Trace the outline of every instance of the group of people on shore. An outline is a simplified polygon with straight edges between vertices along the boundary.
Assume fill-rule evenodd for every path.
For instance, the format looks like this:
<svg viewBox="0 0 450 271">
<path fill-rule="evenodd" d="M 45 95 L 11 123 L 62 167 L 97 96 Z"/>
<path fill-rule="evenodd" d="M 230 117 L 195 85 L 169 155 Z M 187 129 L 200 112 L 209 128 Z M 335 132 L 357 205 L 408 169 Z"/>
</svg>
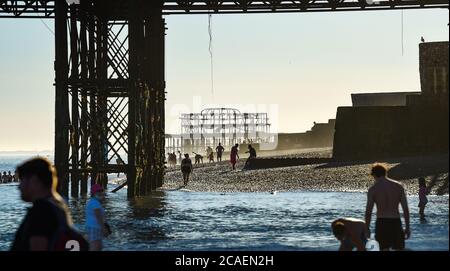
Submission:
<svg viewBox="0 0 450 271">
<path fill-rule="evenodd" d="M 11 247 L 12 251 L 43 250 L 102 250 L 104 238 L 111 234 L 111 229 L 106 221 L 105 211 L 102 204 L 105 198 L 104 188 L 99 183 L 91 186 L 91 197 L 86 205 L 86 232 L 87 240 L 74 229 L 70 211 L 65 201 L 56 190 L 58 180 L 54 168 L 46 158 L 34 158 L 24 163 L 17 168 L 17 175 L 20 181 L 19 188 L 22 200 L 34 204 L 28 210 L 26 215 L 17 231 Z M 366 244 L 371 234 L 370 229 L 373 207 L 377 208 L 374 239 L 378 242 L 380 250 L 403 250 L 405 246 L 405 240 L 411 236 L 410 223 L 410 215 L 405 190 L 400 183 L 387 177 L 387 168 L 379 163 L 372 165 L 371 172 L 375 182 L 369 189 L 367 195 L 367 202 L 364 220 L 352 218 L 339 218 L 331 223 L 331 228 L 334 235 L 340 242 L 339 251 L 350 251 L 355 249 L 359 251 L 366 251 Z M 425 207 L 428 201 L 426 196 L 427 191 L 425 178 L 419 178 L 419 212 L 421 220 L 425 220 Z M 183 172 L 192 172 L 192 163 L 186 153 L 182 165 L 184 184 L 188 182 L 189 174 Z M 402 206 L 405 228 L 403 228 L 398 206 Z"/>
<path fill-rule="evenodd" d="M 21 199 L 26 202 L 32 203 L 15 235 L 14 239 L 11 246 L 11 251 L 49 251 L 72 250 L 84 251 L 87 250 L 95 251 L 102 250 L 103 246 L 103 239 L 107 237 L 112 232 L 106 221 L 105 209 L 102 206 L 105 196 L 103 187 L 99 184 L 92 185 L 91 190 L 91 196 L 85 207 L 86 217 L 86 223 L 85 225 L 86 233 L 85 237 L 74 228 L 71 214 L 66 202 L 60 194 L 56 191 L 58 181 L 55 169 L 47 159 L 43 158 L 34 158 L 17 167 L 17 173 L 20 181 L 19 187 Z"/>
<path fill-rule="evenodd" d="M 367 195 L 367 202 L 364 220 L 352 218 L 339 218 L 332 222 L 331 226 L 333 234 L 340 242 L 339 251 L 350 251 L 354 249 L 365 252 L 368 239 L 376 239 L 370 241 L 376 243 L 377 248 L 372 247 L 367 249 L 376 250 L 405 250 L 405 240 L 411 236 L 410 223 L 410 214 L 405 191 L 402 185 L 398 182 L 387 177 L 387 169 L 384 165 L 376 163 L 372 166 L 371 173 L 374 179 L 374 183 L 369 189 Z M 424 208 L 428 201 L 426 196 L 427 192 L 425 179 L 421 177 L 419 180 L 419 213 L 421 222 L 425 220 Z M 370 227 L 373 208 L 375 204 L 377 209 L 375 225 L 375 234 L 371 235 Z M 405 227 L 403 228 L 399 210 L 399 206 L 402 207 Z"/>
<path fill-rule="evenodd" d="M 6 172 L 4 170 L 2 175 L 0 171 L 0 183 L 11 183 L 16 182 L 18 181 L 16 177 L 16 176 L 11 174 L 11 171 Z"/>
<path fill-rule="evenodd" d="M 186 186 L 189 181 L 189 177 L 193 170 L 193 166 L 192 161 L 187 153 L 186 153 L 180 163 L 181 164 L 180 168 L 182 173 L 183 179 L 183 185 Z M 230 150 L 230 162 L 232 170 L 236 170 L 236 164 L 239 158 L 239 144 L 236 143 Z M 244 165 L 244 169 L 250 169 L 250 160 L 256 158 L 256 149 L 249 143 L 247 153 L 249 153 L 249 156 Z M 222 155 L 225 149 L 219 141 L 217 148 L 216 146 L 217 161 L 222 161 Z M 208 146 L 206 152 L 208 158 L 209 156 L 209 161 L 214 161 L 213 156 L 213 152 L 212 148 Z"/>
</svg>

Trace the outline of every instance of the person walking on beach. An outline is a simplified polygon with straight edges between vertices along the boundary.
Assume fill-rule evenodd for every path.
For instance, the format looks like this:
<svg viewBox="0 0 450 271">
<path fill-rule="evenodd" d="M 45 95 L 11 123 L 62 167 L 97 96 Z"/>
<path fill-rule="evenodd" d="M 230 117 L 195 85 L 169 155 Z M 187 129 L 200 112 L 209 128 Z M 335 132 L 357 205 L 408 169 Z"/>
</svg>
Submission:
<svg viewBox="0 0 450 271">
<path fill-rule="evenodd" d="M 103 239 L 110 234 L 109 226 L 106 222 L 105 211 L 102 205 L 102 201 L 104 201 L 105 196 L 103 187 L 99 184 L 94 184 L 91 188 L 91 197 L 86 205 L 86 221 L 85 225 L 86 231 L 90 245 L 90 251 L 101 251 L 103 248 Z"/>
<path fill-rule="evenodd" d="M 249 144 L 248 147 L 248 151 L 245 153 L 249 153 L 249 156 L 245 163 L 244 167 L 245 169 L 249 169 L 250 160 L 256 158 L 256 149 L 251 146 L 253 145 Z"/>
<path fill-rule="evenodd" d="M 70 234 L 75 232 L 67 230 L 72 227 L 72 219 L 68 208 L 64 200 L 56 190 L 58 180 L 55 170 L 49 161 L 43 158 L 34 158 L 17 167 L 17 173 L 20 181 L 19 188 L 22 200 L 26 202 L 32 203 L 32 207 L 28 209 L 27 213 L 15 235 L 11 248 L 12 251 L 35 251 L 64 250 L 67 246 L 67 242 L 62 243 L 62 247 L 58 246 L 62 240 L 61 233 Z M 72 235 L 69 240 L 78 242 L 79 250 L 87 249 L 86 247 L 87 243 L 81 235 L 77 235 L 78 239 L 74 240 Z"/>
<path fill-rule="evenodd" d="M 216 146 L 217 161 L 220 162 L 222 161 L 222 155 L 225 149 L 224 148 L 219 141 L 217 148 Z"/>
<path fill-rule="evenodd" d="M 351 218 L 339 218 L 332 222 L 332 230 L 334 235 L 340 242 L 339 251 L 351 251 L 355 248 L 359 251 L 365 251 L 366 241 L 367 243 L 368 233 L 367 228 L 365 222 L 362 220 Z"/>
<path fill-rule="evenodd" d="M 190 158 L 189 157 L 189 153 L 188 155 L 186 152 L 185 157 L 181 162 L 181 169 L 183 177 L 183 185 L 186 186 L 189 180 L 189 177 L 193 169 L 192 162 Z"/>
<path fill-rule="evenodd" d="M 377 208 L 377 217 L 375 229 L 375 238 L 379 243 L 381 250 L 387 250 L 391 249 L 398 250 L 403 250 L 405 247 L 405 239 L 410 238 L 410 223 L 409 210 L 405 191 L 402 185 L 398 182 L 387 177 L 387 170 L 384 165 L 377 163 L 372 166 L 371 173 L 375 180 L 374 184 L 369 188 L 367 196 L 367 202 L 365 216 L 365 222 L 367 227 L 367 231 L 370 233 L 370 226 L 372 211 L 375 203 Z M 401 205 L 405 222 L 405 228 L 403 231 L 399 210 L 399 205 Z"/>
<path fill-rule="evenodd" d="M 232 169 L 235 170 L 235 166 L 237 161 L 238 158 L 239 160 L 238 149 L 239 144 L 236 143 L 231 149 L 230 156 L 230 162 L 232 165 Z"/>
<path fill-rule="evenodd" d="M 427 191 L 426 182 L 425 178 L 421 177 L 419 179 L 419 205 L 418 203 L 420 219 L 421 221 L 425 221 L 425 212 L 424 214 L 426 204 L 428 203 L 427 195 Z"/>
<path fill-rule="evenodd" d="M 182 158 L 183 160 L 182 155 L 182 154 L 180 150 L 176 151 L 178 152 L 178 160 L 181 166 Z"/>
<path fill-rule="evenodd" d="M 209 145 L 206 150 L 206 156 L 209 157 L 212 152 L 213 154 L 213 150 Z"/>
</svg>

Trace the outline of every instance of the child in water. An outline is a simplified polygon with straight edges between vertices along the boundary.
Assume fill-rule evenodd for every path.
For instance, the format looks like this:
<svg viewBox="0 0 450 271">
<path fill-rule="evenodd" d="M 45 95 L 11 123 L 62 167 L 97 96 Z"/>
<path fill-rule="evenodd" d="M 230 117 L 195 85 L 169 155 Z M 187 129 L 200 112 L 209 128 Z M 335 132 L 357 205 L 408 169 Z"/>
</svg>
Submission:
<svg viewBox="0 0 450 271">
<path fill-rule="evenodd" d="M 421 177 L 420 179 L 419 177 L 419 202 L 418 206 L 419 208 L 420 220 L 425 220 L 425 215 L 424 213 L 425 207 L 428 201 L 426 196 L 427 194 L 426 182 L 425 178 Z"/>
</svg>

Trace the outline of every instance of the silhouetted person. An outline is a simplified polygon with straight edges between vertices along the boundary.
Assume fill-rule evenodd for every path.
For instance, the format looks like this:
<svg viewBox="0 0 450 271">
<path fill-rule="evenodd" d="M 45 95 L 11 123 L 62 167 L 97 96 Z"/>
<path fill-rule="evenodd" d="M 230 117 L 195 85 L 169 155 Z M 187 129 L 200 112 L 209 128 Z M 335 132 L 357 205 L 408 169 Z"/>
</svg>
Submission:
<svg viewBox="0 0 450 271">
<path fill-rule="evenodd" d="M 249 167 L 250 160 L 256 158 L 256 149 L 251 146 L 253 145 L 249 144 L 248 147 L 248 151 L 245 153 L 249 153 L 249 156 L 247 160 L 246 161 L 244 168 L 248 169 Z"/>
<path fill-rule="evenodd" d="M 40 250 L 42 251 L 54 249 L 52 245 L 60 229 L 72 225 L 72 220 L 67 206 L 63 199 L 56 191 L 57 183 L 58 182 L 55 170 L 47 159 L 40 158 L 34 158 L 19 166 L 17 170 L 20 183 L 19 187 L 21 195 L 23 201 L 32 203 L 32 207 L 28 209 L 27 213 L 19 228 L 16 233 L 11 249 L 14 251 L 35 251 Z"/>
<path fill-rule="evenodd" d="M 170 153 L 169 151 L 168 156 L 168 160 L 167 158 L 168 163 L 171 167 L 175 167 L 177 162 L 177 158 L 175 152 Z"/>
<path fill-rule="evenodd" d="M 9 172 L 8 170 L 7 181 L 9 183 L 13 182 L 13 177 L 10 170 Z"/>
<path fill-rule="evenodd" d="M 15 174 L 13 176 L 13 180 L 11 181 L 15 182 L 19 182 L 17 181 L 19 180 L 17 170 L 15 170 Z"/>
<path fill-rule="evenodd" d="M 217 148 L 216 146 L 217 161 L 219 162 L 220 161 L 221 163 L 222 159 L 222 155 L 225 149 L 224 148 L 219 141 Z"/>
<path fill-rule="evenodd" d="M 368 197 L 366 209 L 365 220 L 368 232 L 370 232 L 370 224 L 373 207 L 376 203 L 377 211 L 377 217 L 375 231 L 375 239 L 379 242 L 381 250 L 388 250 L 391 248 L 395 250 L 403 250 L 405 246 L 405 239 L 408 239 L 410 235 L 410 225 L 409 210 L 405 191 L 402 185 L 398 182 L 391 179 L 387 178 L 387 170 L 384 165 L 376 163 L 372 166 L 371 173 L 375 180 L 374 184 L 369 188 L 367 196 Z M 403 231 L 399 210 L 399 204 L 402 206 L 405 223 L 405 228 Z"/>
<path fill-rule="evenodd" d="M 368 237 L 368 233 L 366 225 L 364 221 L 358 219 L 350 218 L 339 218 L 332 222 L 332 230 L 334 235 L 341 243 L 338 251 L 351 251 L 355 248 L 359 251 L 366 251 L 365 247 Z"/>
<path fill-rule="evenodd" d="M 418 206 L 419 208 L 420 220 L 423 221 L 425 220 L 425 212 L 424 214 L 425 207 L 428 202 L 427 196 L 427 191 L 426 182 L 425 178 L 421 177 L 420 179 L 419 177 L 419 202 Z"/>
<path fill-rule="evenodd" d="M 124 163 L 124 162 L 121 158 L 117 158 L 116 160 L 116 164 L 119 165 L 123 165 Z M 117 177 L 118 179 L 120 176 L 120 172 L 118 172 Z"/>
<path fill-rule="evenodd" d="M 230 162 L 232 166 L 232 169 L 235 170 L 235 166 L 237 162 L 237 159 L 239 159 L 238 150 L 238 146 L 240 145 L 236 143 L 231 149 L 230 154 Z"/>
<path fill-rule="evenodd" d="M 425 41 L 423 35 L 421 38 L 421 42 L 424 43 Z"/>
<path fill-rule="evenodd" d="M 6 171 L 4 171 L 2 177 L 1 175 L 2 183 L 7 183 L 7 176 Z"/>
<path fill-rule="evenodd" d="M 209 157 L 210 153 L 214 152 L 213 151 L 213 150 L 209 145 L 206 150 L 206 156 Z"/>
<path fill-rule="evenodd" d="M 176 151 L 178 152 L 178 159 L 181 166 L 182 158 L 182 154 L 180 150 Z"/>
<path fill-rule="evenodd" d="M 189 177 L 193 169 L 192 162 L 190 158 L 189 159 L 189 154 L 186 153 L 184 158 L 181 163 L 181 169 L 183 177 L 183 185 L 186 186 L 189 180 Z"/>
<path fill-rule="evenodd" d="M 208 160 L 210 164 L 212 162 L 213 164 L 214 160 L 214 153 L 212 152 L 210 152 L 208 156 Z"/>
</svg>

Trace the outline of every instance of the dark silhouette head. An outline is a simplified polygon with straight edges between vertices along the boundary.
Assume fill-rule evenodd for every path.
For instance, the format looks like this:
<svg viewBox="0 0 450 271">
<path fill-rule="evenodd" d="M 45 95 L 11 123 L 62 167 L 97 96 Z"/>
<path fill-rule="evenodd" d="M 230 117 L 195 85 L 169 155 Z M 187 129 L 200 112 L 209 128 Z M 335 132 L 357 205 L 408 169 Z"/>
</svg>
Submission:
<svg viewBox="0 0 450 271">
<path fill-rule="evenodd" d="M 185 158 L 189 158 L 189 154 L 187 153 L 184 154 Z"/>
<path fill-rule="evenodd" d="M 345 227 L 344 223 L 339 221 L 337 223 L 336 221 L 332 223 L 332 230 L 334 235 L 338 240 L 342 240 L 344 238 L 345 232 Z"/>
<path fill-rule="evenodd" d="M 384 164 L 378 163 L 376 163 L 372 165 L 371 171 L 371 175 L 376 178 L 382 177 L 386 177 L 387 172 L 387 168 Z"/>
<path fill-rule="evenodd" d="M 44 158 L 35 158 L 28 161 L 17 167 L 17 171 L 20 182 L 19 188 L 21 192 L 21 196 L 24 201 L 31 202 L 43 196 L 48 196 L 55 192 L 56 194 L 57 180 L 56 169 L 51 165 L 50 161 Z"/>
<path fill-rule="evenodd" d="M 219 141 L 218 145 L 221 146 L 221 143 Z"/>
<path fill-rule="evenodd" d="M 251 149 L 252 147 L 252 145 L 250 143 L 248 146 L 248 149 Z"/>
<path fill-rule="evenodd" d="M 240 145 L 237 143 L 236 142 L 235 147 L 238 147 Z"/>
<path fill-rule="evenodd" d="M 425 178 L 421 177 L 419 179 L 419 187 L 426 187 L 426 182 Z"/>
</svg>

